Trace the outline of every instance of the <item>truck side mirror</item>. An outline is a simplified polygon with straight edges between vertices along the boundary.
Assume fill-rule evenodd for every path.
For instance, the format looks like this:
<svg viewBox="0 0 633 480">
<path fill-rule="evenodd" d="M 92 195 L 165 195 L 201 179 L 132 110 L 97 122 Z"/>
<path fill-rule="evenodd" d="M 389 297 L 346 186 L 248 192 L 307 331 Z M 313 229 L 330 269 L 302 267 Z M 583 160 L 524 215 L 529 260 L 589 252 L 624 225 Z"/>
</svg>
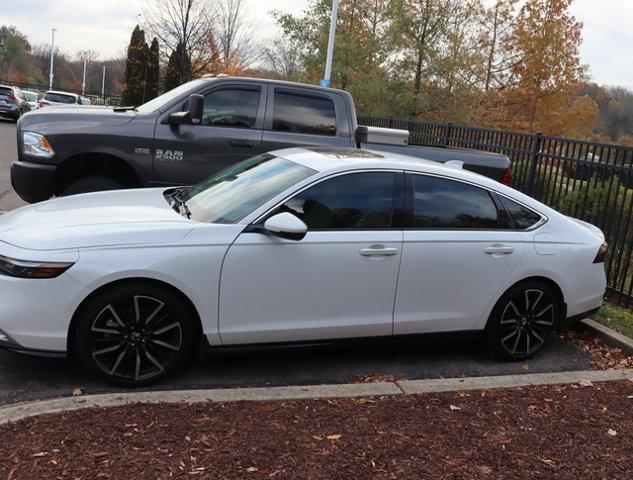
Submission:
<svg viewBox="0 0 633 480">
<path fill-rule="evenodd" d="M 169 114 L 166 122 L 170 125 L 177 125 L 189 123 L 196 125 L 201 124 L 204 106 L 204 96 L 197 94 L 191 94 L 189 100 L 189 106 L 188 110 Z"/>
<path fill-rule="evenodd" d="M 201 123 L 203 114 L 204 104 L 204 96 L 197 94 L 191 94 L 189 102 L 189 118 L 192 124 L 197 125 Z"/>
</svg>

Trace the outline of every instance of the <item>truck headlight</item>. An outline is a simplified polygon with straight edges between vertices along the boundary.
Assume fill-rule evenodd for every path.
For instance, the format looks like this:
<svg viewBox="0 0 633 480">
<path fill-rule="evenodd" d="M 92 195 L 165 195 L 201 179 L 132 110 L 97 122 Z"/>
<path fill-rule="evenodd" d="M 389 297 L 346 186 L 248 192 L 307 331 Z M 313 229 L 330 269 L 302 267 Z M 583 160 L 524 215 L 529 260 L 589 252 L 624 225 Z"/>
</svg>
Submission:
<svg viewBox="0 0 633 480">
<path fill-rule="evenodd" d="M 56 154 L 47 139 L 42 135 L 31 132 L 23 132 L 23 153 L 28 156 L 40 158 L 51 158 Z"/>
<path fill-rule="evenodd" d="M 4 275 L 21 278 L 42 279 L 54 278 L 59 276 L 71 267 L 74 263 L 60 262 L 42 262 L 18 260 L 0 255 L 0 275 Z"/>
</svg>

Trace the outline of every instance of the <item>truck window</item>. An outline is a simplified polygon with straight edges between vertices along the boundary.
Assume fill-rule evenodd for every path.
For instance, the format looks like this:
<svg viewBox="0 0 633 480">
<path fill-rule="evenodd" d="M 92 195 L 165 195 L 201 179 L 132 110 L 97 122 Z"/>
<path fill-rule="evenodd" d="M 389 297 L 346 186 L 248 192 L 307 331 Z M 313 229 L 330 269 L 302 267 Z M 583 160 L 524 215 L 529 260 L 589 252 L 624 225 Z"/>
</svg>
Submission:
<svg viewBox="0 0 633 480">
<path fill-rule="evenodd" d="M 324 96 L 309 96 L 277 91 L 274 98 L 273 117 L 273 130 L 286 132 L 332 136 L 336 136 L 335 106 L 332 100 Z"/>
<path fill-rule="evenodd" d="M 260 89 L 236 89 L 225 89 L 215 90 L 209 93 L 204 96 L 204 108 L 202 121 L 202 125 L 219 126 L 238 128 L 255 128 L 256 120 L 260 97 Z"/>
</svg>

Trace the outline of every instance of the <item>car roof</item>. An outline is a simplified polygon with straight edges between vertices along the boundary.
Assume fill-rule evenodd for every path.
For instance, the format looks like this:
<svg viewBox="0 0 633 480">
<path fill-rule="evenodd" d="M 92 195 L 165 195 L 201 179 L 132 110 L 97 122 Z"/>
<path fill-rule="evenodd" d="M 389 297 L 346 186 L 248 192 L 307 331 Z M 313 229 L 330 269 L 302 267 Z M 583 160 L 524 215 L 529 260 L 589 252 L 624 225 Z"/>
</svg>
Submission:
<svg viewBox="0 0 633 480">
<path fill-rule="evenodd" d="M 50 90 L 45 93 L 49 94 L 47 93 L 58 94 L 62 95 L 71 96 L 76 98 L 80 97 L 78 95 L 73 93 L 60 91 L 58 91 Z"/>
<path fill-rule="evenodd" d="M 356 170 L 366 168 L 379 168 L 408 170 L 447 175 L 456 177 L 477 179 L 478 183 L 482 178 L 485 184 L 491 179 L 475 173 L 464 170 L 454 165 L 448 165 L 435 161 L 382 151 L 373 151 L 368 149 L 320 147 L 295 147 L 272 152 L 270 153 L 320 172 L 344 170 Z"/>
<path fill-rule="evenodd" d="M 279 85 L 285 86 L 290 88 L 295 87 L 317 91 L 343 93 L 341 94 L 349 95 L 349 93 L 343 90 L 317 85 L 308 84 L 283 80 L 249 77 L 232 76 L 220 74 L 221 75 L 206 75 L 199 78 L 212 82 L 220 80 L 228 81 L 250 82 L 259 84 L 263 83 Z"/>
</svg>

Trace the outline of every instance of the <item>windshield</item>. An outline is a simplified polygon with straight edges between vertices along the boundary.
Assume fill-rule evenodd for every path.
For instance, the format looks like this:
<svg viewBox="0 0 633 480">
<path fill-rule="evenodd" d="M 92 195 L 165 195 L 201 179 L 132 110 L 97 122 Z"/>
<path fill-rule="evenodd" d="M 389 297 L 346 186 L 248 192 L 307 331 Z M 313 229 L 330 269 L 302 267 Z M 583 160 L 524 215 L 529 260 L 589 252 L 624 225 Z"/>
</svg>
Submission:
<svg viewBox="0 0 633 480">
<path fill-rule="evenodd" d="M 44 99 L 53 102 L 67 104 L 72 104 L 77 103 L 77 98 L 73 96 L 55 93 L 49 93 L 51 92 L 45 94 Z"/>
<path fill-rule="evenodd" d="M 160 109 L 182 94 L 190 90 L 191 90 L 205 82 L 205 79 L 197 79 L 181 85 L 148 102 L 138 107 L 137 112 L 145 114 L 150 113 Z"/>
<path fill-rule="evenodd" d="M 295 184 L 316 173 L 314 170 L 285 159 L 268 154 L 263 154 L 243 161 L 220 172 L 190 189 L 183 197 L 191 214 L 191 219 L 202 222 L 217 223 L 236 223 L 269 200 Z"/>
</svg>

